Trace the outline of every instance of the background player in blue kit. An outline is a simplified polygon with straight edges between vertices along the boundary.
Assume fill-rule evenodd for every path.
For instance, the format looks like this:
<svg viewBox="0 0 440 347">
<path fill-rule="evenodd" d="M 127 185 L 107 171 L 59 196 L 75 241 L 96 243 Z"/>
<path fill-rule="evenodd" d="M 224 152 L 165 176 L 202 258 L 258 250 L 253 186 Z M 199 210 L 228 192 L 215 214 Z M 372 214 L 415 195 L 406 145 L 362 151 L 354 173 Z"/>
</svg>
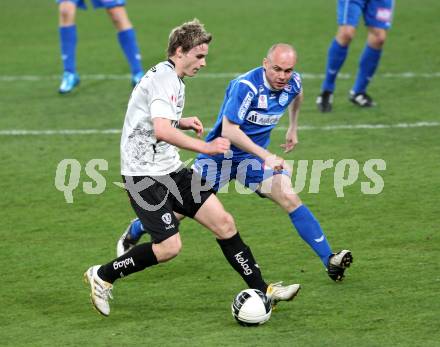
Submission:
<svg viewBox="0 0 440 347">
<path fill-rule="evenodd" d="M 57 0 L 59 7 L 59 33 L 62 59 L 64 67 L 64 71 L 59 91 L 62 94 L 69 93 L 79 84 L 80 80 L 79 76 L 76 70 L 76 57 L 77 35 L 75 20 L 76 11 L 77 7 L 83 9 L 87 8 L 84 0 Z M 118 32 L 118 40 L 121 47 L 130 66 L 133 86 L 143 77 L 143 71 L 140 53 L 137 42 L 135 32 L 125 9 L 125 0 L 91 0 L 94 8 L 105 8 Z"/>
<path fill-rule="evenodd" d="M 335 80 L 347 56 L 349 46 L 356 33 L 356 28 L 362 15 L 368 30 L 367 42 L 360 58 L 358 71 L 355 83 L 349 95 L 349 100 L 359 107 L 370 107 L 375 105 L 374 101 L 366 92 L 367 87 L 377 68 L 381 57 L 382 51 L 387 35 L 387 31 L 391 26 L 392 17 L 394 8 L 394 0 L 338 0 L 337 15 L 339 27 L 337 33 L 328 50 L 327 63 L 325 78 L 321 88 L 321 92 L 316 101 L 318 108 L 321 112 L 328 112 L 332 111 L 333 95 L 335 88 Z"/>
<path fill-rule="evenodd" d="M 227 88 L 217 121 L 205 140 L 209 142 L 221 136 L 230 139 L 232 153 L 216 155 L 199 154 L 193 168 L 217 191 L 231 180 L 235 179 L 261 196 L 266 197 L 275 202 L 287 212 L 292 223 L 302 238 L 320 258 L 331 278 L 337 282 L 343 279 L 345 268 L 349 267 L 352 261 L 352 256 L 350 250 L 343 250 L 334 255 L 318 222 L 309 209 L 304 205 L 292 188 L 290 173 L 290 169 L 283 159 L 267 151 L 270 140 L 270 134 L 284 113 L 288 109 L 290 124 L 286 134 L 286 143 L 281 145 L 287 154 L 297 145 L 297 119 L 303 96 L 300 75 L 293 71 L 297 58 L 294 48 L 287 44 L 280 43 L 271 47 L 263 61 L 263 66 L 252 70 L 232 80 Z M 120 254 L 125 242 L 124 252 L 139 240 L 140 235 L 144 233 L 142 225 L 138 220 L 134 220 L 118 242 Z"/>
</svg>

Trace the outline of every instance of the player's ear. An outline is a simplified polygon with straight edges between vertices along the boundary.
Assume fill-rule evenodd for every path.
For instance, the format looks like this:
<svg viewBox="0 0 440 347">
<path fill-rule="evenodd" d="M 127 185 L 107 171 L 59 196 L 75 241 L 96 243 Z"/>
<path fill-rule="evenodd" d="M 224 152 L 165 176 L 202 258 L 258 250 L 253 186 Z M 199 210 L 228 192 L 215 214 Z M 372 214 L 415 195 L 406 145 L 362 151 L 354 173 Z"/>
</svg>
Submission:
<svg viewBox="0 0 440 347">
<path fill-rule="evenodd" d="M 183 54 L 183 50 L 181 46 L 180 46 L 178 47 L 177 47 L 176 51 L 176 55 L 178 58 L 182 58 Z"/>
<path fill-rule="evenodd" d="M 263 66 L 266 71 L 268 68 L 268 59 L 265 57 L 263 60 Z"/>
</svg>

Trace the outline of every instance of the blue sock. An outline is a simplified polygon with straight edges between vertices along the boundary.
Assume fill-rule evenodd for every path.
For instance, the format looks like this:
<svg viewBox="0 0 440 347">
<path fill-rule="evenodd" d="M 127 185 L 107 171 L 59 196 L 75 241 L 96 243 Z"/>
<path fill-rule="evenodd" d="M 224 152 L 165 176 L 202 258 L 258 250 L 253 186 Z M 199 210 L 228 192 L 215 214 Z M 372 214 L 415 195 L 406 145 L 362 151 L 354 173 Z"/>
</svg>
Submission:
<svg viewBox="0 0 440 347">
<path fill-rule="evenodd" d="M 62 59 L 64 67 L 64 71 L 67 71 L 72 73 L 76 73 L 76 56 L 77 34 L 76 25 L 70 25 L 72 26 L 59 27 L 59 31 L 61 51 Z"/>
<path fill-rule="evenodd" d="M 353 89 L 354 93 L 364 93 L 368 85 L 376 70 L 379 63 L 382 51 L 381 49 L 375 49 L 370 47 L 366 45 L 360 59 L 358 72 L 356 80 Z"/>
<path fill-rule="evenodd" d="M 322 85 L 322 91 L 329 91 L 333 92 L 335 88 L 335 81 L 338 74 L 347 56 L 348 50 L 348 46 L 342 46 L 334 39 L 331 44 L 328 51 L 326 73 L 325 78 Z"/>
<path fill-rule="evenodd" d="M 137 43 L 135 30 L 132 28 L 126 30 L 118 32 L 118 40 L 121 47 L 126 57 L 131 69 L 132 74 L 136 74 L 143 71 L 140 52 Z"/>
<path fill-rule="evenodd" d="M 290 219 L 301 237 L 314 251 L 320 258 L 326 268 L 328 263 L 329 258 L 332 254 L 332 252 L 328 242 L 318 222 L 311 212 L 305 205 L 302 205 L 289 214 Z"/>
<path fill-rule="evenodd" d="M 139 219 L 135 219 L 131 224 L 129 233 L 131 237 L 132 240 L 139 240 L 139 239 L 142 235 L 146 233 L 140 220 Z"/>
</svg>

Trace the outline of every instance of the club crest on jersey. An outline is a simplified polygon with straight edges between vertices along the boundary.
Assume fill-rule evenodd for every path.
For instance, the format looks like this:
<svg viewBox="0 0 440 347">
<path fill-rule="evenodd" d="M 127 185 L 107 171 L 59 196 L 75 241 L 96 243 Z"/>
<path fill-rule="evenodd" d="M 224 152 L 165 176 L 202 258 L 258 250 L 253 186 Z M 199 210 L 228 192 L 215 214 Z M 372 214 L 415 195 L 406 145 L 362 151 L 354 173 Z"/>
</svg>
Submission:
<svg viewBox="0 0 440 347">
<path fill-rule="evenodd" d="M 267 95 L 259 95 L 258 101 L 257 108 L 267 109 L 268 108 Z"/>
<path fill-rule="evenodd" d="M 288 93 L 284 92 L 282 93 L 281 94 L 279 98 L 279 103 L 281 106 L 285 106 L 287 104 L 289 97 Z"/>
</svg>

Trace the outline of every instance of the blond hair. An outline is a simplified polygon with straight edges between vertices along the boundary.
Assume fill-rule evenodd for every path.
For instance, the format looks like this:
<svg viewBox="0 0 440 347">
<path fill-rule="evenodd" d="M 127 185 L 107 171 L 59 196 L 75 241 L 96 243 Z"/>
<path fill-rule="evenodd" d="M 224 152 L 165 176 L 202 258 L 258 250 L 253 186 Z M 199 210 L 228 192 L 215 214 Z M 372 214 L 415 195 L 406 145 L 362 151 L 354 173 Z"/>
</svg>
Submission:
<svg viewBox="0 0 440 347">
<path fill-rule="evenodd" d="M 169 40 L 167 52 L 168 57 L 174 56 L 178 47 L 182 47 L 183 54 L 189 51 L 193 48 L 202 44 L 209 44 L 212 39 L 212 34 L 208 33 L 205 29 L 203 24 L 199 22 L 196 18 L 191 21 L 184 23 L 177 27 L 172 30 L 169 36 Z"/>
</svg>

